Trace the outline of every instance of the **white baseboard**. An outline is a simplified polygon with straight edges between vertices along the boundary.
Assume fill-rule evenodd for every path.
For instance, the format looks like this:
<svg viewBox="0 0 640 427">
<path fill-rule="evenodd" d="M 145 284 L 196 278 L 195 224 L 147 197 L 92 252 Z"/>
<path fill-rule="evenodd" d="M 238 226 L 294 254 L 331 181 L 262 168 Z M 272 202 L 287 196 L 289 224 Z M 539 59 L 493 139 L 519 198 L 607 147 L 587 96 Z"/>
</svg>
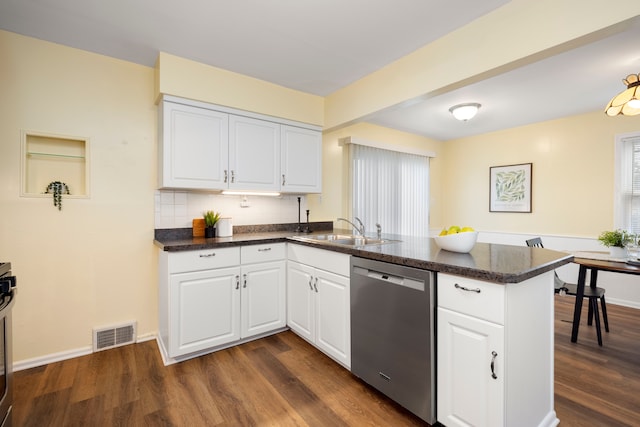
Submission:
<svg viewBox="0 0 640 427">
<path fill-rule="evenodd" d="M 93 346 L 88 346 L 82 348 L 46 355 L 39 357 L 17 361 L 12 364 L 14 372 L 41 366 L 78 357 L 85 356 L 93 353 Z M 148 334 L 140 335 L 136 337 L 136 342 L 133 344 L 153 340 L 157 337 L 155 333 L 150 333 Z"/>
<path fill-rule="evenodd" d="M 87 347 L 51 354 L 35 358 L 18 361 L 13 363 L 13 372 L 28 369 L 56 362 L 83 356 L 93 353 L 93 346 L 87 346 Z"/>
</svg>

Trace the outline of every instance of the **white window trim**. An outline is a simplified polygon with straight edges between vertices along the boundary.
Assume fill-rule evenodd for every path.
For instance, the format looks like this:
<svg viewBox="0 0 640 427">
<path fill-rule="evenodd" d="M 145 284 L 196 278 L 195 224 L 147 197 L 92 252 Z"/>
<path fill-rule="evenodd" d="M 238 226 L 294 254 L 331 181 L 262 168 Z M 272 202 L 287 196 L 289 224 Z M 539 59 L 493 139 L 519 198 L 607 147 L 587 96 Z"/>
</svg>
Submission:
<svg viewBox="0 0 640 427">
<path fill-rule="evenodd" d="M 629 164 L 623 164 L 625 143 L 629 139 L 640 138 L 640 132 L 632 132 L 628 133 L 615 135 L 614 172 L 614 229 L 626 229 L 628 226 L 626 219 L 626 214 L 623 208 L 624 205 L 623 200 L 625 188 L 625 181 L 630 178 Z"/>
</svg>

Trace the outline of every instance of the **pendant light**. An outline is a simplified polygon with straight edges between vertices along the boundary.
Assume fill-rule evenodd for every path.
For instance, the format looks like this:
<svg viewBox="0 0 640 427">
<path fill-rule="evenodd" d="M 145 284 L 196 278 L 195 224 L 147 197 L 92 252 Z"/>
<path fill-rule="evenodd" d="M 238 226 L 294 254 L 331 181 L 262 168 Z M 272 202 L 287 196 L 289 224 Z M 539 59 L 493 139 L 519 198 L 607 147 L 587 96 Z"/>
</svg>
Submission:
<svg viewBox="0 0 640 427">
<path fill-rule="evenodd" d="M 605 113 L 609 116 L 623 115 L 627 116 L 631 116 L 640 114 L 640 90 L 640 73 L 638 74 L 631 74 L 621 81 L 627 86 L 627 89 L 614 97 L 605 109 Z"/>
<path fill-rule="evenodd" d="M 466 121 L 471 119 L 477 114 L 478 110 L 482 105 L 478 103 L 465 103 L 463 104 L 459 104 L 452 107 L 449 110 L 456 119 L 462 121 Z"/>
</svg>

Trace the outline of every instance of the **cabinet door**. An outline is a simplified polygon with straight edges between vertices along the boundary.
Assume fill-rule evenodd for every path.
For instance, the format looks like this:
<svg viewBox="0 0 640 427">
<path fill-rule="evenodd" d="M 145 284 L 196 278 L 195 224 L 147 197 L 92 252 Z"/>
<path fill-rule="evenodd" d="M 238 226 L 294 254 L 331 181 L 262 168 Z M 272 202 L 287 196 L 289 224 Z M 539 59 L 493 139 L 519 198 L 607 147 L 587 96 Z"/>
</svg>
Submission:
<svg viewBox="0 0 640 427">
<path fill-rule="evenodd" d="M 309 193 L 320 193 L 322 189 L 322 140 L 320 132 L 296 127 L 283 125 L 281 132 L 281 157 L 282 179 L 282 192 Z"/>
<path fill-rule="evenodd" d="M 312 280 L 313 278 L 313 268 L 292 261 L 288 261 L 287 272 L 287 325 L 298 334 L 310 342 L 314 342 L 314 292 Z"/>
<path fill-rule="evenodd" d="M 274 330 L 286 326 L 286 276 L 285 261 L 274 262 L 246 265 L 242 265 L 241 278 L 242 294 L 241 292 L 241 339 Z"/>
<path fill-rule="evenodd" d="M 227 188 L 226 177 L 228 166 L 228 114 L 202 108 L 164 101 L 161 108 L 162 138 L 159 149 L 161 171 L 160 176 L 160 186 L 167 188 L 207 189 L 222 189 Z"/>
<path fill-rule="evenodd" d="M 351 363 L 350 350 L 351 346 L 350 327 L 350 291 L 348 278 L 321 270 L 316 270 L 314 279 L 314 289 L 316 300 L 316 314 L 315 318 L 316 324 L 316 345 L 322 350 L 349 368 Z"/>
<path fill-rule="evenodd" d="M 170 278 L 170 309 L 169 322 L 170 331 L 169 354 L 171 358 L 210 348 L 240 339 L 240 298 L 239 279 L 240 271 L 239 267 L 184 273 L 172 274 Z"/>
<path fill-rule="evenodd" d="M 280 125 L 272 122 L 238 116 L 231 115 L 229 125 L 229 157 L 230 179 L 229 188 L 240 190 L 261 190 L 280 191 Z"/>
<path fill-rule="evenodd" d="M 438 394 L 437 405 L 438 421 L 449 427 L 458 426 L 496 427 L 504 425 L 504 374 L 505 370 L 503 326 L 454 312 L 447 309 L 438 308 Z"/>
</svg>

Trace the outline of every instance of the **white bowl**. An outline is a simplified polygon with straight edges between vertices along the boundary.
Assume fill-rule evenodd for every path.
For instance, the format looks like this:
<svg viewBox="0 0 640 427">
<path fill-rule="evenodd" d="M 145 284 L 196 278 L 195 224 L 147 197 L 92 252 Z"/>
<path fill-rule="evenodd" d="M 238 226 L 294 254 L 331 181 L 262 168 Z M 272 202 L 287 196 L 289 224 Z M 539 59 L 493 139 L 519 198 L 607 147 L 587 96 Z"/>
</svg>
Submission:
<svg viewBox="0 0 640 427">
<path fill-rule="evenodd" d="M 436 244 L 441 248 L 449 251 L 461 253 L 468 253 L 474 246 L 477 240 L 478 232 L 463 232 L 455 234 L 434 237 Z"/>
</svg>

